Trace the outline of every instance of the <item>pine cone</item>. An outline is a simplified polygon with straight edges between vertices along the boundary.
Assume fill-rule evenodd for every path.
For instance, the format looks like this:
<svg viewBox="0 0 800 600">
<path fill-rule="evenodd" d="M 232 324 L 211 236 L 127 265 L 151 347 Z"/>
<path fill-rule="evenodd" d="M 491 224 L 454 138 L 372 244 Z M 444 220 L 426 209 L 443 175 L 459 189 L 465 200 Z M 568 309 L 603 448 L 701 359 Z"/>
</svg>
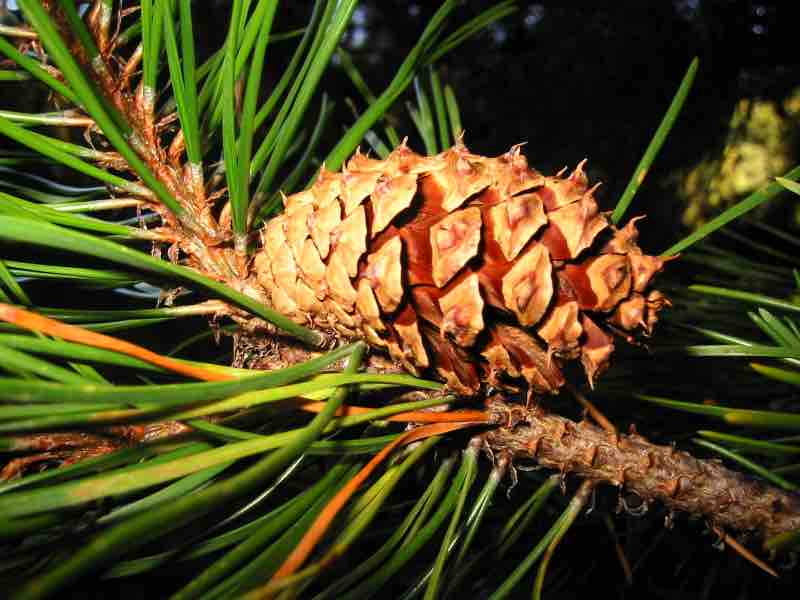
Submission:
<svg viewBox="0 0 800 600">
<path fill-rule="evenodd" d="M 545 177 L 529 167 L 518 146 L 496 159 L 472 154 L 460 144 L 436 156 L 424 157 L 401 145 L 385 160 L 375 160 L 356 152 L 340 174 L 322 170 L 312 188 L 285 198 L 285 212 L 268 223 L 262 232 L 263 249 L 255 256 L 255 273 L 275 309 L 300 322 L 345 338 L 361 338 L 387 352 L 414 374 L 433 368 L 456 393 L 477 393 L 483 380 L 506 390 L 526 381 L 531 393 L 556 392 L 564 382 L 560 367 L 567 360 L 580 359 L 591 383 L 608 365 L 614 346 L 610 331 L 651 333 L 659 310 L 669 302 L 660 292 L 647 290 L 652 276 L 662 268 L 664 260 L 643 254 L 636 243 L 635 220 L 617 230 L 599 210 L 581 164 L 568 176 Z"/>
</svg>

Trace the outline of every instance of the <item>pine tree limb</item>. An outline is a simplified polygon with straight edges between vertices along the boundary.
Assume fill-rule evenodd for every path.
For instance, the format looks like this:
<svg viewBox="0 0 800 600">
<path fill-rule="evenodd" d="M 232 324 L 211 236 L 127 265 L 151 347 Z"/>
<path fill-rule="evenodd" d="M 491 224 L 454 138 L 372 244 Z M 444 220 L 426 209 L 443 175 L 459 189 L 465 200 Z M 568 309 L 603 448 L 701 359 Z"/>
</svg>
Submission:
<svg viewBox="0 0 800 600">
<path fill-rule="evenodd" d="M 719 461 L 696 458 L 671 446 L 656 445 L 638 434 L 613 434 L 585 421 L 578 423 L 557 415 L 548 414 L 538 407 L 529 408 L 508 402 L 496 396 L 487 401 L 487 407 L 498 427 L 485 433 L 484 438 L 488 449 L 497 454 L 508 452 L 515 458 L 533 459 L 543 466 L 576 475 L 582 479 L 608 483 L 625 488 L 639 496 L 644 503 L 660 502 L 669 509 L 707 518 L 713 526 L 740 531 L 752 531 L 762 539 L 800 529 L 800 494 L 785 491 L 726 468 Z"/>
</svg>

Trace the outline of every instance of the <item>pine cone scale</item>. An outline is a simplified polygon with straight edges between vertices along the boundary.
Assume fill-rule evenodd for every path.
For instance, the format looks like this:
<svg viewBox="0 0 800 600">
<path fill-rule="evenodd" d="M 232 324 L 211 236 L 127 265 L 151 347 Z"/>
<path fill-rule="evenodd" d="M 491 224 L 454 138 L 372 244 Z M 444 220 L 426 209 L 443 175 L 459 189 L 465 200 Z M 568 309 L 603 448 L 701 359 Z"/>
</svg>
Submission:
<svg viewBox="0 0 800 600">
<path fill-rule="evenodd" d="M 665 261 L 643 254 L 636 244 L 637 231 L 633 222 L 618 231 L 599 210 L 581 164 L 569 176 L 546 177 L 531 169 L 517 148 L 496 159 L 474 155 L 459 145 L 439 155 L 423 158 L 402 145 L 383 162 L 356 154 L 340 174 L 323 170 L 311 189 L 285 198 L 286 212 L 269 222 L 262 234 L 263 248 L 254 262 L 257 280 L 276 309 L 298 321 L 332 331 L 343 337 L 362 337 L 417 374 L 433 368 L 455 392 L 476 393 L 483 379 L 499 386 L 516 387 L 521 377 L 534 393 L 554 392 L 563 385 L 562 362 L 579 357 L 591 382 L 607 367 L 614 341 L 604 328 L 649 334 L 666 299 L 647 288 L 654 274 L 662 268 Z"/>
</svg>

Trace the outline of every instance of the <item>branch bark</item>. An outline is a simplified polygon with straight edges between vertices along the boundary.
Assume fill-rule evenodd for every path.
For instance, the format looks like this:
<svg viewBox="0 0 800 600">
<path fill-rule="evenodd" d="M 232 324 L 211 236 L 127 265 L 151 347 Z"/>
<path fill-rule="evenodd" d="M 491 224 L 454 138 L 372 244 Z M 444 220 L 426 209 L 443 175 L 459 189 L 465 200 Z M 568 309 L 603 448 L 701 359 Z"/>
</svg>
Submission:
<svg viewBox="0 0 800 600">
<path fill-rule="evenodd" d="M 762 539 L 800 529 L 800 494 L 785 491 L 724 467 L 719 461 L 694 458 L 689 453 L 653 443 L 638 434 L 615 434 L 585 421 L 577 423 L 560 416 L 546 413 L 540 408 L 531 408 L 509 403 L 496 396 L 487 401 L 487 408 L 498 427 L 485 433 L 484 440 L 493 453 L 507 452 L 515 459 L 533 459 L 543 466 L 574 474 L 586 480 L 609 483 L 636 493 L 645 503 L 661 502 L 669 509 L 706 517 L 715 526 L 756 533 Z"/>
</svg>

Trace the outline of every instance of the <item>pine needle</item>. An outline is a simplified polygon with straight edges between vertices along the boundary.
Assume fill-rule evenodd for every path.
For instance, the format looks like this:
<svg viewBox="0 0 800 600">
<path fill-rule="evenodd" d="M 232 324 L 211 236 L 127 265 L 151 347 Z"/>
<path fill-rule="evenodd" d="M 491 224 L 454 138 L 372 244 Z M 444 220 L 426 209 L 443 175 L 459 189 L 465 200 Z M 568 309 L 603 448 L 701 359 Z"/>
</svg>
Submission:
<svg viewBox="0 0 800 600">
<path fill-rule="evenodd" d="M 463 423 L 467 422 L 474 423 L 487 423 L 491 417 L 488 412 L 476 410 L 460 410 L 447 412 L 412 411 L 400 413 L 387 417 L 383 420 L 399 422 L 438 423 L 458 422 Z M 363 414 L 374 411 L 374 408 L 359 406 L 347 405 L 342 407 L 336 412 L 336 417 L 346 417 Z M 318 413 L 325 407 L 325 402 L 303 403 L 300 407 L 303 411 Z"/>
<path fill-rule="evenodd" d="M 217 381 L 235 379 L 233 375 L 184 363 L 166 356 L 160 355 L 135 344 L 82 328 L 64 323 L 12 305 L 0 303 L 0 319 L 24 329 L 29 330 L 94 347 L 113 351 L 143 360 L 173 372 L 206 381 Z"/>
<path fill-rule="evenodd" d="M 331 525 L 339 512 L 361 485 L 388 456 L 393 450 L 401 445 L 408 444 L 414 441 L 472 426 L 474 423 L 439 423 L 410 430 L 386 446 L 382 451 L 375 455 L 347 485 L 341 489 L 320 514 L 314 524 L 264 588 L 257 590 L 245 597 L 249 600 L 254 600 L 258 598 L 270 598 L 278 586 L 278 582 L 294 573 L 305 562 Z"/>
<path fill-rule="evenodd" d="M 745 547 L 719 527 L 713 525 L 711 528 L 717 535 L 720 541 L 726 544 L 737 553 L 747 560 L 775 578 L 779 577 L 778 573 L 764 561 L 757 557 Z"/>
</svg>

